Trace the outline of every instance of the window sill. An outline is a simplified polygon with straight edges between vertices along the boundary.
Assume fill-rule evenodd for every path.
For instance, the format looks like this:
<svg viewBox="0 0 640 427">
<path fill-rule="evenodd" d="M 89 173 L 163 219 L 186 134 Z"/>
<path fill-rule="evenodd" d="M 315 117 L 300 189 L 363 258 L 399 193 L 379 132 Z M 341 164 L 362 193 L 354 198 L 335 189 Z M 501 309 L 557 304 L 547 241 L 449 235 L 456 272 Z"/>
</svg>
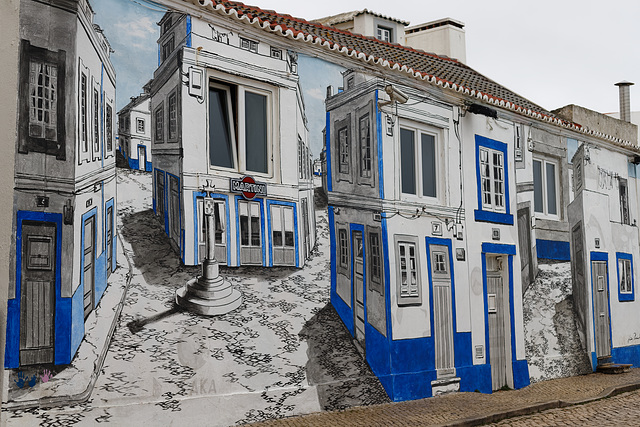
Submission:
<svg viewBox="0 0 640 427">
<path fill-rule="evenodd" d="M 514 225 L 513 214 L 493 212 L 484 210 L 475 210 L 474 213 L 475 221 L 482 222 L 498 223 L 499 224 Z"/>
<path fill-rule="evenodd" d="M 635 300 L 635 298 L 634 293 L 619 293 L 619 301 L 622 302 L 630 302 Z"/>
</svg>

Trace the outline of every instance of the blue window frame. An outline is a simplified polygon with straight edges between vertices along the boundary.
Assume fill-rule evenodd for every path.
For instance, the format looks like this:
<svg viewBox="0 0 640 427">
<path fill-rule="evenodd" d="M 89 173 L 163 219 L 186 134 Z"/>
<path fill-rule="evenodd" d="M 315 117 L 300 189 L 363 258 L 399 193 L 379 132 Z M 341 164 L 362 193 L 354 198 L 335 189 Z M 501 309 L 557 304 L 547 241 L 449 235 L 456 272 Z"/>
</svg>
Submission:
<svg viewBox="0 0 640 427">
<path fill-rule="evenodd" d="M 634 273 L 633 270 L 633 259 L 632 254 L 616 252 L 616 258 L 618 278 L 618 298 L 620 302 L 629 301 L 635 301 Z"/>
<path fill-rule="evenodd" d="M 514 223 L 513 216 L 510 211 L 508 161 L 507 150 L 507 144 L 481 136 L 475 135 L 477 191 L 478 208 L 475 212 L 475 220 L 479 221 L 513 225 Z"/>
</svg>

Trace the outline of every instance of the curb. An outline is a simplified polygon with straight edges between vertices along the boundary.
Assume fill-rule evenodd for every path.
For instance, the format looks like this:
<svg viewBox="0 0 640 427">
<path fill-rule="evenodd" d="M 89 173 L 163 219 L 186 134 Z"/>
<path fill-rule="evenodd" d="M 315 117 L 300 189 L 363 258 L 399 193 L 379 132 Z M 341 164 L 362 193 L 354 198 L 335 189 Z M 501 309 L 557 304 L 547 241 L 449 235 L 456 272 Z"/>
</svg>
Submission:
<svg viewBox="0 0 640 427">
<path fill-rule="evenodd" d="M 437 426 L 479 426 L 498 422 L 510 418 L 534 414 L 540 412 L 552 409 L 564 408 L 581 405 L 611 397 L 624 393 L 640 389 L 640 381 L 638 382 L 609 387 L 597 396 L 574 401 L 553 400 L 499 413 L 494 413 L 477 417 L 472 417 L 453 421 L 449 423 L 439 424 Z"/>
<path fill-rule="evenodd" d="M 133 274 L 133 268 L 119 232 L 117 236 L 122 248 L 122 252 L 128 264 L 128 273 L 126 273 L 126 281 L 122 295 L 115 311 L 113 320 L 106 338 L 107 345 L 104 346 L 97 361 L 95 362 L 94 367 L 89 383 L 84 391 L 73 395 L 65 396 L 56 396 L 19 402 L 18 403 L 6 402 L 2 404 L 2 409 L 12 411 L 35 408 L 44 408 L 60 406 L 69 406 L 86 402 L 90 397 L 101 370 L 105 361 L 109 345 L 111 341 L 121 314 L 125 299 Z"/>
</svg>

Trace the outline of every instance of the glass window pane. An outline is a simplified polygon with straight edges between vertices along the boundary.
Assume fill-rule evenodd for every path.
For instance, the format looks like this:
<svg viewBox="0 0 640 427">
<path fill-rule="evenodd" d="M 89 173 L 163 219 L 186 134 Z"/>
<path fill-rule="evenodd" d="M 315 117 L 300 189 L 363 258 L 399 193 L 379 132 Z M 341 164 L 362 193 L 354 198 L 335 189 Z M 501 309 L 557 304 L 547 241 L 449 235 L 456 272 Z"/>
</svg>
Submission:
<svg viewBox="0 0 640 427">
<path fill-rule="evenodd" d="M 543 199 L 543 194 L 542 171 L 542 165 L 540 161 L 533 160 L 533 165 L 534 191 L 534 212 L 544 212 Z"/>
<path fill-rule="evenodd" d="M 230 168 L 234 167 L 231 135 L 228 120 L 229 108 L 227 101 L 227 95 L 225 90 L 216 88 L 210 88 L 209 95 L 209 125 L 210 161 L 212 165 L 217 166 Z"/>
<path fill-rule="evenodd" d="M 553 215 L 557 214 L 556 195 L 556 186 L 555 169 L 555 165 L 550 163 L 546 163 L 546 174 L 547 196 L 547 213 Z"/>
<path fill-rule="evenodd" d="M 414 137 L 414 132 L 406 129 L 401 129 L 401 188 L 403 193 L 416 194 L 415 171 L 415 160 Z"/>
<path fill-rule="evenodd" d="M 259 217 L 253 217 L 252 215 L 251 220 L 251 245 L 254 246 L 260 246 L 260 221 Z"/>
<path fill-rule="evenodd" d="M 267 97 L 263 95 L 247 92 L 245 94 L 245 121 L 246 143 L 246 164 L 247 170 L 264 173 L 268 173 L 267 150 L 267 133 L 268 129 L 267 122 Z"/>
<path fill-rule="evenodd" d="M 435 139 L 433 135 L 421 134 L 422 152 L 422 173 L 423 195 L 425 196 L 436 197 L 436 180 Z"/>
</svg>

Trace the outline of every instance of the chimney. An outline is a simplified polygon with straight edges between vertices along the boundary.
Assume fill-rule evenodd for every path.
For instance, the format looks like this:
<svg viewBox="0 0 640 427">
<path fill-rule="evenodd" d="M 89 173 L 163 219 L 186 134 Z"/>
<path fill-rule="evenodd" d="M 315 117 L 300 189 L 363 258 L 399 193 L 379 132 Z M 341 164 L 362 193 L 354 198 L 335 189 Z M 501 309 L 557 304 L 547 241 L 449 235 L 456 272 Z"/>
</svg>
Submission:
<svg viewBox="0 0 640 427">
<path fill-rule="evenodd" d="M 445 18 L 405 28 L 405 45 L 428 52 L 457 59 L 462 63 L 466 63 L 466 47 L 464 23 L 451 18 Z"/>
<path fill-rule="evenodd" d="M 635 83 L 625 81 L 621 81 L 621 82 L 614 84 L 619 87 L 619 91 L 620 119 L 627 122 L 631 122 L 630 103 L 630 91 L 629 87 Z"/>
</svg>

